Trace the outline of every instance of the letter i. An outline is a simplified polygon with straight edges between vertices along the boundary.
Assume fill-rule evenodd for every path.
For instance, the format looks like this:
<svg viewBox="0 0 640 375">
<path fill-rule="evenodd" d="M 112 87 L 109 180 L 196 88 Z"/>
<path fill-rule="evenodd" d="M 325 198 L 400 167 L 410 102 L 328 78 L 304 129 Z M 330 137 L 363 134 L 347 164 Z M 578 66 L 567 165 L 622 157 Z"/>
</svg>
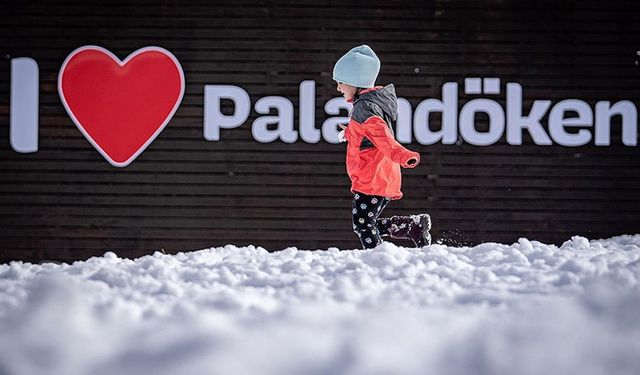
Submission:
<svg viewBox="0 0 640 375">
<path fill-rule="evenodd" d="M 37 64 L 32 58 L 16 58 L 11 60 L 10 134 L 10 143 L 12 148 L 16 151 L 22 153 L 29 153 L 38 151 L 38 124 L 39 90 L 39 69 Z"/>
</svg>

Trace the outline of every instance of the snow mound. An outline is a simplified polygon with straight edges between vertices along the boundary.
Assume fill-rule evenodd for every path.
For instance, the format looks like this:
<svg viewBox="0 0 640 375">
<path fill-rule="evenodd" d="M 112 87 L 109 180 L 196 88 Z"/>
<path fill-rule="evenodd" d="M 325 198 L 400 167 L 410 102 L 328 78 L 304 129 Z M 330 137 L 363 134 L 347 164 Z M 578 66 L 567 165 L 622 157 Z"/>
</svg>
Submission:
<svg viewBox="0 0 640 375">
<path fill-rule="evenodd" d="M 435 244 L 421 249 L 399 247 L 386 242 L 371 250 L 341 250 L 311 251 L 288 248 L 272 254 L 259 247 L 223 247 L 171 255 L 159 253 L 133 260 L 122 259 L 112 252 L 79 263 L 57 265 L 15 262 L 0 265 L 0 375 L 65 374 L 302 374 L 637 374 L 640 364 L 640 234 L 595 241 L 576 236 L 559 247 L 525 239 L 511 245 L 487 243 L 472 247 L 449 247 Z"/>
</svg>

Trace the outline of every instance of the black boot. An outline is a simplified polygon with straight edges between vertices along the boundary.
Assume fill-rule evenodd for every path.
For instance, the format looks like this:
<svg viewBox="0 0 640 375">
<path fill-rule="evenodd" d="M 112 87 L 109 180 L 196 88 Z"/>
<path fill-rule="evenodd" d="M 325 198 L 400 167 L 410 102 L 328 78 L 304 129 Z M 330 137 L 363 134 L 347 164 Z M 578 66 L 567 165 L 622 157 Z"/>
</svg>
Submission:
<svg viewBox="0 0 640 375">
<path fill-rule="evenodd" d="M 431 245 L 431 235 L 428 233 L 431 228 L 431 223 L 430 216 L 426 214 L 420 214 L 422 215 L 402 216 L 394 216 L 390 218 L 389 236 L 394 239 L 407 239 L 412 241 L 416 247 L 421 247 Z"/>
</svg>

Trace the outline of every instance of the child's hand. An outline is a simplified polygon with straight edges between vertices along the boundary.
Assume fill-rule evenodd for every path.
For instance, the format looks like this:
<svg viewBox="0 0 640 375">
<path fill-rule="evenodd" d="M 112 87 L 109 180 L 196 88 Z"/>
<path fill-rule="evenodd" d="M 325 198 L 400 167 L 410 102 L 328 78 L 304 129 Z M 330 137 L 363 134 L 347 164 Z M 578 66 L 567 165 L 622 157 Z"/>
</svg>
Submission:
<svg viewBox="0 0 640 375">
<path fill-rule="evenodd" d="M 339 126 L 342 130 L 338 133 L 338 141 L 341 143 L 346 142 L 347 140 L 345 136 L 345 134 L 346 126 L 339 124 Z"/>
</svg>

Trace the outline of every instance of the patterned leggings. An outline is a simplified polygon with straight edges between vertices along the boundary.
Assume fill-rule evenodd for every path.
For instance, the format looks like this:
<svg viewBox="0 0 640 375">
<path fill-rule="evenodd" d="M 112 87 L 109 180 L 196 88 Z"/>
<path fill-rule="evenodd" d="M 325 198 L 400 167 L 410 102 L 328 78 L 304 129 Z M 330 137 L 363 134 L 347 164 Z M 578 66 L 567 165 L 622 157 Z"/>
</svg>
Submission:
<svg viewBox="0 0 640 375">
<path fill-rule="evenodd" d="M 386 197 L 373 195 L 367 195 L 359 192 L 354 194 L 352 205 L 353 231 L 359 236 L 363 248 L 372 248 L 380 244 L 382 241 L 381 237 L 389 234 L 389 229 L 391 225 L 390 221 L 386 218 L 379 218 L 379 216 L 390 200 Z"/>
</svg>

